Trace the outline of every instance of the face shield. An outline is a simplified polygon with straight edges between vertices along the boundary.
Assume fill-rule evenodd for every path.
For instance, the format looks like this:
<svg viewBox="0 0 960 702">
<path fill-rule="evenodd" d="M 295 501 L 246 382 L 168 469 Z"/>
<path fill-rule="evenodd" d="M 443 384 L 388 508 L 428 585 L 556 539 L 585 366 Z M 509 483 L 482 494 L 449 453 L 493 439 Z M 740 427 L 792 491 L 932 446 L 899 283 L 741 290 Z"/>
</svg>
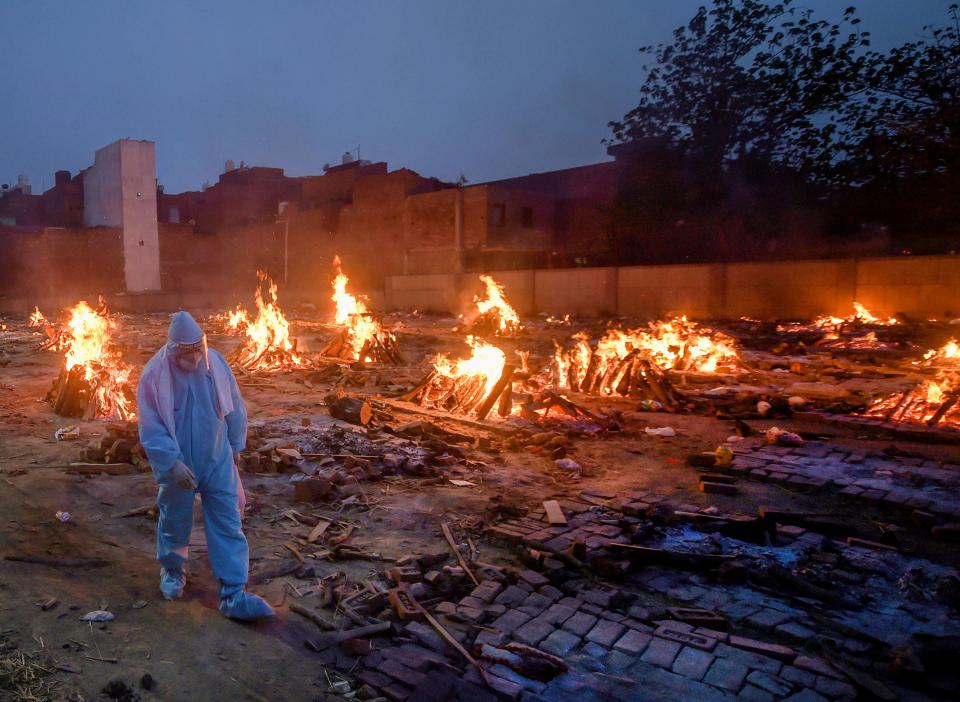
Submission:
<svg viewBox="0 0 960 702">
<path fill-rule="evenodd" d="M 207 363 L 206 339 L 205 336 L 202 340 L 194 344 L 180 344 L 172 343 L 171 348 L 174 362 L 185 371 L 193 371 L 199 366 L 201 361 L 204 361 L 206 367 Z"/>
</svg>

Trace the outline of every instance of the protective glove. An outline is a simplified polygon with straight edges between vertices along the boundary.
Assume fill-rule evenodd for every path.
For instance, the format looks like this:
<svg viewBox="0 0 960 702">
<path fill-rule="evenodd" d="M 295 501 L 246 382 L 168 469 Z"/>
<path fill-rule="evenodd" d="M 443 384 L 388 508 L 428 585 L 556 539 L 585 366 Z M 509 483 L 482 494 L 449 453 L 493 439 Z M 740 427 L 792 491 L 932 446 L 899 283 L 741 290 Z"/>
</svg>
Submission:
<svg viewBox="0 0 960 702">
<path fill-rule="evenodd" d="M 171 469 L 171 475 L 175 483 L 183 489 L 191 490 L 195 490 L 197 486 L 196 476 L 192 470 L 184 463 L 178 460 L 174 464 Z"/>
</svg>

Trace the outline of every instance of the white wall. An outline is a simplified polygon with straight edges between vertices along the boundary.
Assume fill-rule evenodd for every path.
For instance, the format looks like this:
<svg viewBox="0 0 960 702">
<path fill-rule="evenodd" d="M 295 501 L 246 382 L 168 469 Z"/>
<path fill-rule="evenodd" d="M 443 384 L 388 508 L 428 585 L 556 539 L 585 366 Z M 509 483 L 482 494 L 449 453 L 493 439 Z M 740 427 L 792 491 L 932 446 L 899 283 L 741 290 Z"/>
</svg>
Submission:
<svg viewBox="0 0 960 702">
<path fill-rule="evenodd" d="M 93 227 L 102 226 L 119 228 L 123 226 L 121 191 L 121 157 L 120 140 L 96 151 L 94 164 L 83 173 L 84 199 L 84 226 Z"/>
<path fill-rule="evenodd" d="M 120 140 L 97 151 L 94 165 L 84 173 L 84 222 L 86 226 L 101 226 L 122 227 L 123 233 L 124 274 L 127 292 L 157 291 L 161 289 L 159 240 L 157 219 L 155 146 L 153 142 L 142 140 Z"/>
<path fill-rule="evenodd" d="M 127 292 L 157 291 L 161 289 L 159 237 L 157 217 L 155 144 L 149 141 L 122 140 L 121 145 L 121 175 L 124 245 L 124 268 Z"/>
</svg>

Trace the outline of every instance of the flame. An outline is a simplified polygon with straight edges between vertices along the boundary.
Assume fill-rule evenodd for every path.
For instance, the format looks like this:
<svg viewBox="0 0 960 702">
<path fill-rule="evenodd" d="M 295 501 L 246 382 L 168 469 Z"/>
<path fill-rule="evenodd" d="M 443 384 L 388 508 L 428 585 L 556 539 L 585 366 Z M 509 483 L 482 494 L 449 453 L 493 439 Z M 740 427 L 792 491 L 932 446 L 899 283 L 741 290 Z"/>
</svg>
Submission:
<svg viewBox="0 0 960 702">
<path fill-rule="evenodd" d="M 308 362 L 297 353 L 295 343 L 291 340 L 289 332 L 289 323 L 277 304 L 277 286 L 273 280 L 262 271 L 258 271 L 258 285 L 255 292 L 256 317 L 252 322 L 246 310 L 239 307 L 230 314 L 229 320 L 231 327 L 238 329 L 243 325 L 246 338 L 235 356 L 235 362 L 241 367 L 251 370 L 274 371 L 307 366 Z M 266 285 L 268 299 L 264 299 L 263 286 Z"/>
<path fill-rule="evenodd" d="M 86 301 L 81 301 L 69 310 L 69 319 L 63 328 L 63 341 L 65 368 L 68 372 L 75 368 L 82 368 L 84 380 L 89 384 L 96 403 L 98 417 L 117 416 L 122 419 L 134 418 L 135 414 L 127 394 L 133 367 L 122 360 L 119 351 L 111 344 L 111 337 L 116 328 L 116 322 L 108 317 L 105 305 L 99 306 L 97 310 L 92 309 Z"/>
<path fill-rule="evenodd" d="M 248 313 L 242 306 L 238 304 L 237 308 L 226 313 L 225 318 L 228 328 L 241 332 L 245 331 L 250 326 L 250 321 Z"/>
<path fill-rule="evenodd" d="M 29 320 L 29 327 L 39 327 L 47 325 L 48 321 L 41 311 L 40 311 L 38 306 L 35 306 L 35 309 L 33 313 L 31 313 Z"/>
<path fill-rule="evenodd" d="M 853 304 L 855 310 L 854 319 L 866 324 L 871 324 L 885 326 L 890 326 L 899 324 L 898 320 L 894 317 L 889 317 L 886 321 L 876 317 L 865 307 L 861 303 L 854 301 Z"/>
<path fill-rule="evenodd" d="M 437 355 L 434 361 L 434 368 L 440 376 L 459 382 L 479 378 L 483 378 L 484 390 L 483 395 L 488 394 L 493 388 L 503 371 L 505 363 L 505 355 L 502 350 L 484 341 L 468 335 L 465 342 L 471 350 L 470 358 L 452 360 L 445 354 L 441 353 Z"/>
<path fill-rule="evenodd" d="M 722 367 L 732 371 L 741 365 L 734 340 L 721 333 L 700 327 L 683 316 L 649 324 L 647 329 L 622 330 L 611 329 L 592 347 L 587 336 L 581 333 L 573 336 L 574 344 L 568 351 L 557 345 L 553 359 L 556 383 L 562 388 L 578 387 L 585 378 L 591 363 L 596 363 L 594 377 L 602 377 L 633 351 L 664 369 L 697 371 L 705 373 L 715 373 Z M 614 377 L 605 392 L 611 392 L 620 380 Z"/>
<path fill-rule="evenodd" d="M 951 338 L 941 348 L 928 350 L 921 361 L 915 362 L 918 366 L 935 370 L 935 377 L 924 380 L 905 392 L 878 399 L 866 411 L 866 416 L 879 417 L 891 421 L 914 423 L 936 424 L 960 430 L 960 403 L 956 399 L 960 392 L 960 346 L 956 339 Z"/>
<path fill-rule="evenodd" d="M 777 332 L 806 332 L 820 330 L 830 330 L 834 332 L 839 331 L 841 326 L 855 324 L 878 326 L 893 326 L 901 324 L 895 317 L 890 317 L 885 320 L 874 316 L 863 304 L 853 301 L 854 312 L 846 317 L 841 317 L 830 315 L 822 315 L 813 320 L 811 324 L 794 323 L 778 325 Z"/>
<path fill-rule="evenodd" d="M 331 298 L 336 304 L 335 323 L 343 327 L 346 333 L 346 342 L 352 359 L 368 362 L 375 360 L 366 355 L 362 360 L 360 356 L 367 344 L 381 336 L 385 341 L 387 335 L 392 336 L 390 332 L 382 329 L 381 323 L 371 315 L 366 303 L 366 296 L 355 296 L 346 290 L 350 279 L 341 271 L 341 261 L 339 256 L 334 256 L 333 264 L 337 273 L 333 281 L 333 294 Z"/>
<path fill-rule="evenodd" d="M 492 277 L 488 275 L 479 275 L 480 279 L 485 285 L 485 297 L 473 296 L 480 317 L 487 316 L 492 322 L 495 336 L 519 332 L 522 328 L 518 314 L 506 299 L 503 287 Z"/>
<path fill-rule="evenodd" d="M 929 350 L 925 353 L 922 361 L 918 362 L 918 365 L 930 366 L 941 365 L 945 365 L 949 366 L 954 365 L 960 366 L 960 345 L 955 338 L 950 338 L 941 349 L 933 349 Z"/>
</svg>

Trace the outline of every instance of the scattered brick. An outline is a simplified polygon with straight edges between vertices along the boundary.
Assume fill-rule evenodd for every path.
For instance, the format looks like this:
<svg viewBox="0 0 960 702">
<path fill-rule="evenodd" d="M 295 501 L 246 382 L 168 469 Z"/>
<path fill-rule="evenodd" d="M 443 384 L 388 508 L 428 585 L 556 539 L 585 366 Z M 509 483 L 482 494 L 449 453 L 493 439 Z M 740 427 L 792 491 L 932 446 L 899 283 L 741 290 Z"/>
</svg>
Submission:
<svg viewBox="0 0 960 702">
<path fill-rule="evenodd" d="M 653 637 L 640 659 L 644 662 L 664 668 L 670 668 L 678 654 L 681 648 L 681 644 L 675 641 Z"/>
<path fill-rule="evenodd" d="M 754 670 L 747 677 L 748 682 L 765 691 L 778 697 L 783 697 L 789 694 L 791 690 L 791 685 L 781 679 L 772 676 L 764 672 Z"/>
<path fill-rule="evenodd" d="M 531 619 L 530 615 L 518 610 L 509 610 L 492 623 L 492 627 L 504 632 L 511 632 L 518 629 Z"/>
<path fill-rule="evenodd" d="M 639 656 L 647 646 L 652 639 L 651 635 L 643 632 L 630 629 L 613 645 L 614 650 L 635 656 Z"/>
<path fill-rule="evenodd" d="M 394 659 L 387 658 L 379 665 L 379 670 L 393 678 L 413 688 L 417 687 L 425 678 L 424 674 L 411 669 Z"/>
<path fill-rule="evenodd" d="M 540 617 L 546 621 L 556 626 L 560 625 L 568 619 L 575 613 L 575 609 L 558 603 L 550 606 Z"/>
<path fill-rule="evenodd" d="M 585 636 L 588 631 L 590 631 L 597 621 L 597 617 L 583 612 L 578 612 L 563 623 L 562 628 L 578 636 Z"/>
<path fill-rule="evenodd" d="M 579 645 L 581 641 L 580 637 L 563 630 L 555 630 L 540 643 L 539 648 L 547 652 L 557 656 L 563 657 Z"/>
<path fill-rule="evenodd" d="M 594 626 L 586 637 L 587 641 L 594 642 L 609 648 L 625 630 L 624 626 L 618 623 L 607 620 L 601 620 Z"/>
<path fill-rule="evenodd" d="M 821 675 L 830 677 L 839 678 L 840 674 L 838 673 L 821 659 L 816 657 L 805 656 L 801 655 L 796 657 L 793 663 L 795 667 Z"/>
<path fill-rule="evenodd" d="M 695 680 L 701 680 L 713 662 L 715 657 L 711 654 L 707 652 L 687 646 L 684 646 L 674 661 L 672 667 L 673 672 Z"/>
<path fill-rule="evenodd" d="M 734 692 L 738 691 L 743 684 L 749 669 L 745 665 L 726 658 L 716 658 L 704 677 L 703 682 Z"/>
<path fill-rule="evenodd" d="M 530 621 L 516 629 L 512 634 L 514 638 L 521 642 L 531 646 L 536 646 L 541 641 L 554 631 L 554 625 L 539 618 Z"/>
<path fill-rule="evenodd" d="M 544 576 L 534 571 L 528 569 L 520 571 L 517 575 L 519 579 L 527 583 L 534 588 L 538 588 L 549 584 L 549 580 Z"/>
<path fill-rule="evenodd" d="M 848 684 L 830 677 L 822 676 L 817 676 L 815 683 L 815 689 L 819 692 L 831 698 L 835 699 L 839 698 L 849 700 L 855 699 L 857 695 L 856 689 Z"/>
<path fill-rule="evenodd" d="M 766 631 L 772 630 L 776 627 L 789 621 L 793 618 L 790 614 L 771 609 L 763 609 L 746 618 L 745 623 Z"/>
<path fill-rule="evenodd" d="M 659 637 L 707 651 L 712 651 L 718 643 L 717 639 L 692 632 L 675 629 L 671 623 L 670 625 L 660 625 L 654 633 Z"/>
<path fill-rule="evenodd" d="M 515 585 L 511 585 L 493 599 L 495 603 L 502 604 L 509 607 L 520 605 L 529 595 L 528 591 Z"/>
<path fill-rule="evenodd" d="M 796 651 L 789 647 L 777 644 L 772 644 L 740 636 L 730 635 L 729 642 L 730 646 L 788 662 L 792 661 L 797 655 Z"/>
</svg>

